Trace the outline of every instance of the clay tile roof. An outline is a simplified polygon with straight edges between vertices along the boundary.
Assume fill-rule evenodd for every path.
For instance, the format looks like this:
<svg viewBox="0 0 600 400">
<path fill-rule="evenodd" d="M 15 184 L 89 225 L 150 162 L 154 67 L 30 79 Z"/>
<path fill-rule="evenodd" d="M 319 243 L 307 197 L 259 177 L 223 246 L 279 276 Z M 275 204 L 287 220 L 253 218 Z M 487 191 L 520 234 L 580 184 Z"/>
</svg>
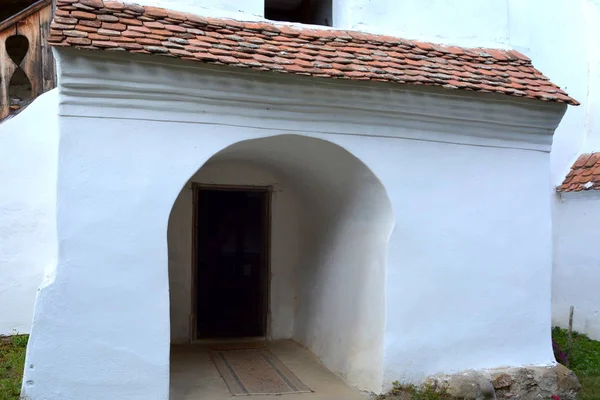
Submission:
<svg viewBox="0 0 600 400">
<path fill-rule="evenodd" d="M 439 86 L 444 88 L 496 93 L 575 105 L 579 104 L 532 66 L 531 60 L 517 51 L 445 46 L 365 33 L 327 29 L 300 28 L 263 22 L 243 22 L 232 20 L 208 18 L 163 9 L 103 0 L 58 0 L 49 40 L 52 46 L 66 46 L 91 50 L 123 50 L 133 53 L 148 53 L 213 64 L 248 68 L 256 70 L 341 79 L 383 81 L 405 84 Z"/>
<path fill-rule="evenodd" d="M 556 189 L 560 192 L 567 192 L 589 190 L 600 190 L 600 152 L 595 153 L 582 154 L 573 165 L 569 173 L 561 185 Z"/>
</svg>

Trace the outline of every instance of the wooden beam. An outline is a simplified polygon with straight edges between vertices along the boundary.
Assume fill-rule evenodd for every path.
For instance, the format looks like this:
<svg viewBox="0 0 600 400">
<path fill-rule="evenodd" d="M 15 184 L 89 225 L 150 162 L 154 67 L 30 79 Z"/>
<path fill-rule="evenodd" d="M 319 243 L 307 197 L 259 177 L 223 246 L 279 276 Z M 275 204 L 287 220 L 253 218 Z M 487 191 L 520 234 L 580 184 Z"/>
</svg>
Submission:
<svg viewBox="0 0 600 400">
<path fill-rule="evenodd" d="M 42 92 L 45 92 L 56 87 L 56 69 L 52 50 L 48 42 L 48 39 L 50 31 L 50 25 L 53 13 L 51 6 L 48 6 L 39 12 L 40 26 L 40 37 L 41 55 L 43 88 Z"/>
</svg>

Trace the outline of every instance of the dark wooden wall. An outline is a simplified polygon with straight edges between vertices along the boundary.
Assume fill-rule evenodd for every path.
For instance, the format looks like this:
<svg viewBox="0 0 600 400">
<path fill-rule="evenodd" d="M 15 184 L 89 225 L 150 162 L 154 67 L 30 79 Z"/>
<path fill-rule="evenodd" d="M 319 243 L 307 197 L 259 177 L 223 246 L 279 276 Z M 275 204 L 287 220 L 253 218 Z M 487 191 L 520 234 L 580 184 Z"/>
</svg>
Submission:
<svg viewBox="0 0 600 400">
<path fill-rule="evenodd" d="M 0 120 L 4 119 L 13 112 L 18 110 L 21 106 L 13 104 L 10 97 L 11 81 L 18 68 L 22 69 L 31 84 L 31 90 L 28 101 L 33 99 L 56 86 L 56 75 L 54 59 L 47 41 L 52 14 L 52 0 L 40 0 L 19 13 L 0 22 Z M 14 49 L 8 49 L 7 44 L 11 37 L 20 35 L 28 40 L 28 48 L 19 50 L 25 53 L 25 57 L 17 64 L 9 54 L 9 50 L 14 54 Z"/>
</svg>

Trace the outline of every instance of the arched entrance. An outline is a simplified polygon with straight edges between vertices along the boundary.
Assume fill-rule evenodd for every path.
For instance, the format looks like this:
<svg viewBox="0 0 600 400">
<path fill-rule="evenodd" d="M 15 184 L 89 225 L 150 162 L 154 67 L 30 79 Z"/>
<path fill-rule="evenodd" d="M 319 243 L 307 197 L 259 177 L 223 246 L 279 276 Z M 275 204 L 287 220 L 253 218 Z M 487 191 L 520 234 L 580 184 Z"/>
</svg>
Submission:
<svg viewBox="0 0 600 400">
<path fill-rule="evenodd" d="M 382 379 L 383 338 L 385 319 L 385 266 L 387 246 L 393 223 L 393 214 L 385 189 L 379 180 L 362 162 L 340 146 L 324 140 L 295 135 L 282 135 L 235 143 L 216 154 L 190 178 L 175 201 L 169 220 L 168 232 L 171 323 L 171 340 L 174 345 L 205 339 L 262 336 L 268 340 L 291 339 L 312 351 L 330 370 L 356 388 L 379 391 Z"/>
</svg>

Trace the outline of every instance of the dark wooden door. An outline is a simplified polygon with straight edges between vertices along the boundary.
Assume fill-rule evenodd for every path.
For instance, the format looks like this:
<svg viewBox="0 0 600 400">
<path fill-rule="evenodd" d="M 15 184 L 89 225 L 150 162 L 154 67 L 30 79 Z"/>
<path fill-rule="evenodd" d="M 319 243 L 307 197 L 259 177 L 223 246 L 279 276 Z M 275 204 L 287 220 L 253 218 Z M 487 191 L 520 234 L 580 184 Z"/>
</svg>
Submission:
<svg viewBox="0 0 600 400">
<path fill-rule="evenodd" d="M 265 335 L 267 296 L 267 259 L 266 254 L 267 218 L 267 191 L 248 191 L 200 189 L 197 199 L 197 275 L 197 338 L 251 337 Z"/>
</svg>

